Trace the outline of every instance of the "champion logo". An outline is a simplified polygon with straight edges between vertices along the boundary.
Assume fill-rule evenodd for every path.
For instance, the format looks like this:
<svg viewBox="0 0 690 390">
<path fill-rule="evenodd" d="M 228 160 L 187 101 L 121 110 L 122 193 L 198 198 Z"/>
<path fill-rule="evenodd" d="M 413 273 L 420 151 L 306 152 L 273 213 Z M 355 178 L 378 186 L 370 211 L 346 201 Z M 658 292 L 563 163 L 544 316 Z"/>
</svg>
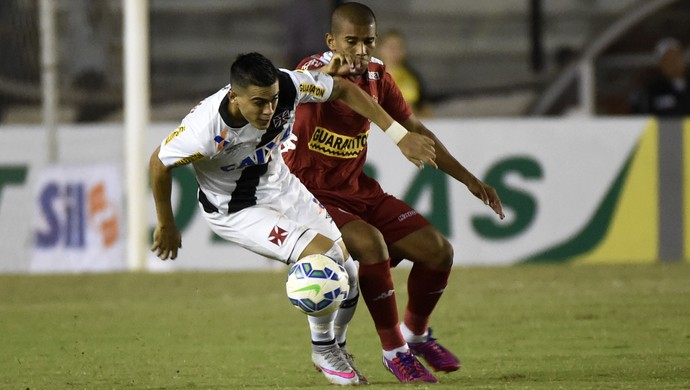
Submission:
<svg viewBox="0 0 690 390">
<path fill-rule="evenodd" d="M 282 245 L 285 241 L 288 235 L 288 232 L 280 227 L 276 225 L 269 234 L 268 239 L 271 242 L 278 246 L 282 246 Z"/>
<path fill-rule="evenodd" d="M 394 293 L 395 292 L 394 289 L 391 289 L 386 292 L 384 292 L 375 298 L 374 297 L 374 301 L 390 298 Z"/>
</svg>

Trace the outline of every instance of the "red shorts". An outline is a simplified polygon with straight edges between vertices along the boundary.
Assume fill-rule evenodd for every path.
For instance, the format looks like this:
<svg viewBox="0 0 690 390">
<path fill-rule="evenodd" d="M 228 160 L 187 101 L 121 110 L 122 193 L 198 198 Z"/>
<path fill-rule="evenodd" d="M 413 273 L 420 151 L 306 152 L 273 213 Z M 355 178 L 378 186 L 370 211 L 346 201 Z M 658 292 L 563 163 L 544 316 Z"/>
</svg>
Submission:
<svg viewBox="0 0 690 390">
<path fill-rule="evenodd" d="M 429 221 L 404 202 L 384 192 L 366 202 L 351 201 L 345 202 L 334 198 L 317 196 L 319 200 L 327 210 L 339 228 L 354 220 L 362 220 L 378 229 L 382 234 L 386 243 L 389 247 L 399 240 L 412 233 L 430 225 Z M 391 259 L 391 266 L 397 265 L 402 259 Z"/>
</svg>

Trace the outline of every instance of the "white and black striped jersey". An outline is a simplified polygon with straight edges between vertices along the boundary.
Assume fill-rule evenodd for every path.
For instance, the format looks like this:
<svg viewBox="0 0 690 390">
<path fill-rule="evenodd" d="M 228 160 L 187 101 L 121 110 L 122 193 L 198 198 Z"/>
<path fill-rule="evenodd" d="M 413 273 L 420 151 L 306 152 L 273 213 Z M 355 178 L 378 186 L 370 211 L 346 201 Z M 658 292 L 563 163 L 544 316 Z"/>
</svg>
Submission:
<svg viewBox="0 0 690 390">
<path fill-rule="evenodd" d="M 278 198 L 283 190 L 282 183 L 287 175 L 291 175 L 280 154 L 280 144 L 290 137 L 296 106 L 301 103 L 324 102 L 331 96 L 334 80 L 328 75 L 312 71 L 294 71 L 281 69 L 278 73 L 279 93 L 277 107 L 268 129 L 260 130 L 248 124 L 240 128 L 233 128 L 227 108 L 231 84 L 200 102 L 182 121 L 181 125 L 161 143 L 159 158 L 165 166 L 176 166 L 192 163 L 199 187 L 199 200 L 206 212 L 231 213 L 258 204 L 270 204 Z"/>
</svg>

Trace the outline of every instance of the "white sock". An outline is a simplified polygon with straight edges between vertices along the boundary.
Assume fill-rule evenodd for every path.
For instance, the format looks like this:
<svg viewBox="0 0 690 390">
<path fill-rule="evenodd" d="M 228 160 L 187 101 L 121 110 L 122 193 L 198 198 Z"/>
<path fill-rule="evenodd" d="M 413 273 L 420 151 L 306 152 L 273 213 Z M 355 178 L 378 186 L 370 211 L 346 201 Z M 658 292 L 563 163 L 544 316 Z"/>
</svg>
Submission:
<svg viewBox="0 0 690 390">
<path fill-rule="evenodd" d="M 403 337 L 407 343 L 417 343 L 426 342 L 428 338 L 428 329 L 421 335 L 416 335 L 403 323 L 401 323 L 400 328 Z"/>
<path fill-rule="evenodd" d="M 352 319 L 354 315 L 356 309 L 357 295 L 351 300 L 349 299 L 345 301 L 351 306 L 344 308 L 339 308 L 336 313 L 337 313 L 334 323 L 334 328 L 336 340 L 338 344 L 342 344 L 346 342 L 347 330 L 348 326 Z"/>
<path fill-rule="evenodd" d="M 320 317 L 310 316 L 306 317 L 308 318 L 311 334 L 312 341 L 319 342 L 325 342 L 333 340 L 335 337 L 334 329 L 333 325 L 333 321 L 337 312 L 337 311 L 328 315 Z"/>
<path fill-rule="evenodd" d="M 407 344 L 389 351 L 385 350 L 383 350 L 383 355 L 387 360 L 391 360 L 394 359 L 399 352 L 405 353 L 409 351 L 409 348 Z"/>
<path fill-rule="evenodd" d="M 345 343 L 348 324 L 350 323 L 355 313 L 359 294 L 358 287 L 358 270 L 356 264 L 349 256 L 344 265 L 349 277 L 349 295 L 347 299 L 341 303 L 341 307 L 337 310 L 337 314 L 334 321 L 334 326 L 336 341 L 339 345 Z"/>
</svg>

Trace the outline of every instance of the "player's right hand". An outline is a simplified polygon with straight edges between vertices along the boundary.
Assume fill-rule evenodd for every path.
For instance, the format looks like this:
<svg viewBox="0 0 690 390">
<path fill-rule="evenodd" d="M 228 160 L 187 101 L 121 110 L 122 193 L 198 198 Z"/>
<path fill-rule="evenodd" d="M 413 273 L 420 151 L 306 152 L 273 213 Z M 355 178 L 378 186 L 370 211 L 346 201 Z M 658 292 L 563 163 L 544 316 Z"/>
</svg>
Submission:
<svg viewBox="0 0 690 390">
<path fill-rule="evenodd" d="M 435 159 L 436 157 L 434 145 L 435 143 L 433 139 L 424 135 L 412 132 L 409 132 L 399 141 L 398 146 L 405 157 L 420 169 L 424 169 L 424 164 L 427 164 L 435 168 L 438 168 Z"/>
<path fill-rule="evenodd" d="M 156 256 L 163 260 L 171 259 L 172 260 L 176 259 L 179 247 L 181 249 L 181 235 L 176 226 L 165 226 L 158 224 L 155 229 L 153 235 L 153 244 L 151 248 L 151 251 L 156 253 Z"/>
<path fill-rule="evenodd" d="M 332 58 L 330 62 L 318 70 L 322 72 L 326 73 L 332 76 L 347 76 L 351 74 L 355 70 L 356 66 L 355 60 L 352 56 L 341 53 L 334 53 Z"/>
<path fill-rule="evenodd" d="M 489 185 L 481 181 L 475 177 L 471 177 L 473 178 L 466 184 L 470 192 L 475 196 L 481 200 L 493 210 L 502 221 L 505 217 L 503 210 L 502 203 L 495 189 Z"/>
</svg>

